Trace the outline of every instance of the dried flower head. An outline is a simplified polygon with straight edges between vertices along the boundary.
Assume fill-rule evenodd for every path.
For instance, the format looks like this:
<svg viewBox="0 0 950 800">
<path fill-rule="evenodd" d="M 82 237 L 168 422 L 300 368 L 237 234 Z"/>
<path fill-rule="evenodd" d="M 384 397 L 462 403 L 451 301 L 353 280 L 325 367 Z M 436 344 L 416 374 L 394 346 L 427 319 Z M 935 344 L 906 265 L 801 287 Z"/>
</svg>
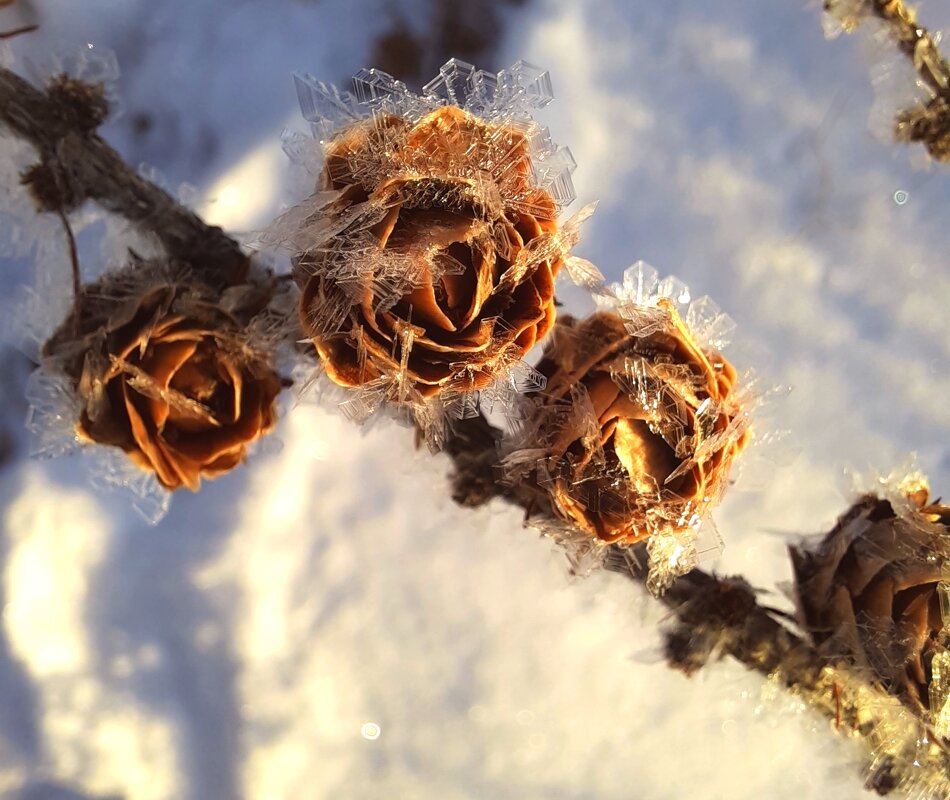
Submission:
<svg viewBox="0 0 950 800">
<path fill-rule="evenodd" d="M 573 164 L 523 112 L 550 101 L 546 74 L 521 64 L 496 76 L 452 60 L 419 97 L 382 72 L 365 71 L 354 79 L 354 95 L 342 95 L 310 79 L 300 79 L 299 89 L 306 116 L 326 130 L 316 194 L 278 221 L 273 237 L 292 247 L 296 277 L 302 291 L 300 317 L 331 380 L 348 388 L 388 382 L 397 388 L 391 395 L 414 400 L 484 389 L 550 330 L 555 317 L 554 281 L 575 233 L 560 230 L 556 219 L 560 205 L 572 199 L 568 177 Z M 328 97 L 337 116 L 327 120 Z"/>
<path fill-rule="evenodd" d="M 170 490 L 186 487 L 196 492 L 202 477 L 211 478 L 229 471 L 245 459 L 247 445 L 270 431 L 276 422 L 275 400 L 283 384 L 264 352 L 250 343 L 244 332 L 248 317 L 265 305 L 270 289 L 262 284 L 245 293 L 238 286 L 223 295 L 204 286 L 192 274 L 170 271 L 166 265 L 135 262 L 128 268 L 84 288 L 78 309 L 45 346 L 45 367 L 65 372 L 73 381 L 81 404 L 76 430 L 82 440 L 121 448 L 137 466 L 154 473 L 161 485 Z"/>
<path fill-rule="evenodd" d="M 800 622 L 821 650 L 831 657 L 837 657 L 866 670 L 871 677 L 921 715 L 930 708 L 935 655 L 944 651 L 947 644 L 941 605 L 941 588 L 950 551 L 950 506 L 928 503 L 928 492 L 922 484 L 909 497 L 911 506 L 898 512 L 890 500 L 870 495 L 860 498 L 819 543 L 791 548 Z"/>
<path fill-rule="evenodd" d="M 581 321 L 562 315 L 537 370 L 547 379 L 546 389 L 530 398 L 527 408 L 527 422 L 514 451 L 505 459 L 513 477 L 528 468 L 548 491 L 556 514 L 600 543 L 632 544 L 648 538 L 656 591 L 695 564 L 695 531 L 710 509 L 716 505 L 727 482 L 732 462 L 748 438 L 748 415 L 737 385 L 737 372 L 719 351 L 701 347 L 669 297 L 659 297 L 649 304 L 635 302 L 601 311 Z"/>
</svg>

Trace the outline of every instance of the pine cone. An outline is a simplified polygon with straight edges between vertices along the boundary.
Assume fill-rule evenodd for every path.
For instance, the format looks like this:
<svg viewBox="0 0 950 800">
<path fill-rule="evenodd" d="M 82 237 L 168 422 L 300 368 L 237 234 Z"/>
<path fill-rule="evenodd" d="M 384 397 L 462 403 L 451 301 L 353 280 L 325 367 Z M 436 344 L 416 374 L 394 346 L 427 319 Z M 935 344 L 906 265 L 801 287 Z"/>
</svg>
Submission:
<svg viewBox="0 0 950 800">
<path fill-rule="evenodd" d="M 121 448 L 136 465 L 153 472 L 164 488 L 198 490 L 201 477 L 210 478 L 228 472 L 244 460 L 247 445 L 269 432 L 276 423 L 275 399 L 284 384 L 263 355 L 245 341 L 242 322 L 221 304 L 221 296 L 193 279 L 161 279 L 150 279 L 150 265 L 137 263 L 130 269 L 86 287 L 78 316 L 71 317 L 45 347 L 46 360 L 73 378 L 82 407 L 76 430 L 82 440 Z"/>
<path fill-rule="evenodd" d="M 445 390 L 468 391 L 483 388 L 544 336 L 555 322 L 554 279 L 562 264 L 563 250 L 557 232 L 555 200 L 545 191 L 532 185 L 528 137 L 512 125 L 490 124 L 461 109 L 449 106 L 430 112 L 414 122 L 392 115 L 381 115 L 350 127 L 327 143 L 325 167 L 319 184 L 321 208 L 308 218 L 297 241 L 308 244 L 296 261 L 295 274 L 302 291 L 300 317 L 332 381 L 351 388 L 398 375 L 424 398 Z"/>
<path fill-rule="evenodd" d="M 869 675 L 919 713 L 928 710 L 932 660 L 938 648 L 944 646 L 938 589 L 944 562 L 950 553 L 947 537 L 950 532 L 950 506 L 927 504 L 927 490 L 919 490 L 912 496 L 916 509 L 899 515 L 889 501 L 871 495 L 861 498 L 817 545 L 790 548 L 795 577 L 800 622 L 823 652 L 867 670 Z"/>
<path fill-rule="evenodd" d="M 537 395 L 530 429 L 545 454 L 544 467 L 550 474 L 549 488 L 557 513 L 602 542 L 634 543 L 662 530 L 691 528 L 719 498 L 733 459 L 746 441 L 745 422 L 733 393 L 737 372 L 721 354 L 700 350 L 671 302 L 662 300 L 653 310 L 652 332 L 632 336 L 626 320 L 613 312 L 599 312 L 582 321 L 561 317 L 538 369 L 547 379 L 546 391 Z"/>
</svg>

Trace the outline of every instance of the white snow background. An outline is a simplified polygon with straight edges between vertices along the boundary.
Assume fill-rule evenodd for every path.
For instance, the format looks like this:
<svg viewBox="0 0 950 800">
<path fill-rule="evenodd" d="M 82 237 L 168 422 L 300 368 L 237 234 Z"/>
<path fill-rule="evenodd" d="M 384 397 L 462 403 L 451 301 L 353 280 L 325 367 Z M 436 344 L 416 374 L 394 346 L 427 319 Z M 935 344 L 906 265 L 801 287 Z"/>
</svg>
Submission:
<svg viewBox="0 0 950 800">
<path fill-rule="evenodd" d="M 475 512 L 454 508 L 444 478 L 449 462 L 414 451 L 410 431 L 383 424 L 364 434 L 337 414 L 306 403 L 287 412 L 276 434 L 284 448 L 266 447 L 235 473 L 177 497 L 157 528 L 139 519 L 127 496 L 92 489 L 83 459 L 31 460 L 22 426 L 22 364 L 6 352 L 0 398 L 17 426 L 18 458 L 0 469 L 0 797 L 22 800 L 189 799 L 663 800 L 667 798 L 862 798 L 853 746 L 836 738 L 827 724 L 730 662 L 688 680 L 661 663 L 660 606 L 617 575 L 570 581 L 563 558 L 501 504 Z M 495 67 L 523 58 L 551 69 L 557 100 L 538 116 L 577 159 L 577 204 L 601 201 L 578 250 L 613 279 L 639 258 L 712 298 L 739 323 L 733 359 L 793 391 L 773 403 L 765 431 L 788 430 L 787 444 L 755 456 L 715 517 L 727 546 L 715 569 L 744 575 L 785 609 L 786 541 L 826 530 L 853 496 L 848 473 L 890 472 L 914 450 L 936 493 L 950 492 L 950 272 L 946 265 L 950 172 L 869 131 L 873 74 L 900 61 L 866 53 L 865 37 L 824 40 L 819 9 L 800 1 L 536 0 L 508 11 Z M 278 134 L 287 124 L 301 128 L 290 75 L 296 69 L 339 84 L 366 62 L 374 39 L 397 20 L 418 27 L 423 0 L 253 0 L 172 2 L 37 0 L 0 13 L 0 30 L 35 17 L 42 29 L 11 46 L 18 59 L 94 46 L 117 53 L 122 113 L 103 132 L 128 160 L 160 170 L 170 187 L 190 181 L 208 220 L 240 233 L 265 225 L 282 207 L 286 174 Z M 4 295 L 31 282 L 30 257 L 0 259 Z M 20 202 L 9 142 L 0 169 L 12 204 Z M 933 0 L 921 9 L 924 22 L 950 23 L 948 5 Z M 83 262 L 93 271 L 99 249 L 87 243 Z M 47 247 L 61 233 L 51 224 L 44 235 Z"/>
</svg>

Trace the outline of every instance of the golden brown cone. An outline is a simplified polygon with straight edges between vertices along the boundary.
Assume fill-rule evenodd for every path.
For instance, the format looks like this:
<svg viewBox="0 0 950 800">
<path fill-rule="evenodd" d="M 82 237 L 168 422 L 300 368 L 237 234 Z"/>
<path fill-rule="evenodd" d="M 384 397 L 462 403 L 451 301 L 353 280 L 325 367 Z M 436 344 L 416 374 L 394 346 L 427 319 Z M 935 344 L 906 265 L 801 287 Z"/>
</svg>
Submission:
<svg viewBox="0 0 950 800">
<path fill-rule="evenodd" d="M 688 527 L 718 500 L 733 460 L 747 439 L 734 393 L 736 371 L 719 353 L 705 353 L 695 342 L 673 306 L 662 301 L 658 313 L 666 315 L 662 329 L 645 336 L 631 336 L 624 319 L 612 312 L 599 312 L 581 321 L 562 316 L 538 369 L 547 379 L 546 390 L 535 397 L 542 430 L 549 436 L 547 465 L 552 477 L 550 489 L 556 510 L 567 520 L 601 541 L 629 544 L 646 538 L 659 529 Z M 700 431 L 697 413 L 705 414 Z"/>
<path fill-rule="evenodd" d="M 412 123 L 397 117 L 382 117 L 352 126 L 326 146 L 326 164 L 318 190 L 338 193 L 337 200 L 321 212 L 338 221 L 364 207 L 383 209 L 383 217 L 369 228 L 372 239 L 359 245 L 383 255 L 404 257 L 404 272 L 414 276 L 392 295 L 387 297 L 392 276 L 381 276 L 376 266 L 364 271 L 358 291 L 344 275 L 353 262 L 345 256 L 353 245 L 353 232 L 347 227 L 298 257 L 295 274 L 302 291 L 300 314 L 304 329 L 311 336 L 329 377 L 340 385 L 354 388 L 399 371 L 404 360 L 406 380 L 423 397 L 433 397 L 448 388 L 458 392 L 482 388 L 547 334 L 555 319 L 554 280 L 564 257 L 551 235 L 557 233 L 556 204 L 548 193 L 531 185 L 528 141 L 523 133 L 513 128 L 489 124 L 457 108 L 443 107 Z"/>
<path fill-rule="evenodd" d="M 950 508 L 937 504 L 927 505 L 927 491 L 909 496 L 916 509 L 899 515 L 888 500 L 872 496 L 862 497 L 817 545 L 790 548 L 795 575 L 796 593 L 800 622 L 820 648 L 831 657 L 841 658 L 863 669 L 920 714 L 929 708 L 930 663 L 941 639 L 942 622 L 938 592 L 943 562 L 948 554 L 946 539 L 950 533 Z"/>
<path fill-rule="evenodd" d="M 243 342 L 239 320 L 221 308 L 198 283 L 159 282 L 145 285 L 120 302 L 104 300 L 113 294 L 105 285 L 87 291 L 88 299 L 79 337 L 71 340 L 67 323 L 46 347 L 46 356 L 61 361 L 63 369 L 75 379 L 82 406 L 76 433 L 86 441 L 120 447 L 136 465 L 154 473 L 161 485 L 170 490 L 184 487 L 197 492 L 202 478 L 212 478 L 231 470 L 245 459 L 247 445 L 269 432 L 276 423 L 276 398 L 284 383 L 262 356 L 255 355 Z"/>
</svg>

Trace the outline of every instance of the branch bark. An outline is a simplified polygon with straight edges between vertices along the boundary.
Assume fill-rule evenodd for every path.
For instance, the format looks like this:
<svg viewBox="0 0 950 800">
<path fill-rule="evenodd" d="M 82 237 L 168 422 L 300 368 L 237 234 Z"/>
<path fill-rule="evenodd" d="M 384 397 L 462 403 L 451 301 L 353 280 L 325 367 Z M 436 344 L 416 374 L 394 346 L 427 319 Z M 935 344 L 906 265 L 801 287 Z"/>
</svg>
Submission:
<svg viewBox="0 0 950 800">
<path fill-rule="evenodd" d="M 0 67 L 0 121 L 14 133 L 32 143 L 37 150 L 42 164 L 55 172 L 68 186 L 71 201 L 77 204 L 85 200 L 93 200 L 107 210 L 122 216 L 140 228 L 156 235 L 172 258 L 188 263 L 213 285 L 223 286 L 241 281 L 246 271 L 248 260 L 238 244 L 218 227 L 209 226 L 162 189 L 138 175 L 94 130 L 100 119 L 95 108 L 81 108 L 82 99 L 73 95 L 74 105 L 61 103 L 62 97 L 50 98 L 51 89 L 39 90 L 9 70 Z M 84 113 L 94 122 L 91 129 L 83 125 Z M 91 93 L 86 100 L 91 103 L 95 98 Z"/>
</svg>

